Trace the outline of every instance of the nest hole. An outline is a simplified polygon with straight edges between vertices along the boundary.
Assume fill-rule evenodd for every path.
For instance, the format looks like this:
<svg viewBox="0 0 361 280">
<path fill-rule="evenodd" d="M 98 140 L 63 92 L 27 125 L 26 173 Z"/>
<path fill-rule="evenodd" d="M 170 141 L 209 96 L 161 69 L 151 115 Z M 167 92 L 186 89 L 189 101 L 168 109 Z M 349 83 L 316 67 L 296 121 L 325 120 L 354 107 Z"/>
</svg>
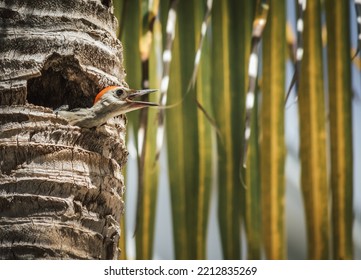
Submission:
<svg viewBox="0 0 361 280">
<path fill-rule="evenodd" d="M 112 2 L 112 0 L 101 0 L 101 3 L 105 6 L 109 8 Z"/>
<path fill-rule="evenodd" d="M 99 87 L 95 80 L 90 77 L 82 68 L 79 64 L 79 61 L 73 56 L 62 56 L 58 54 L 53 54 L 46 61 L 41 72 L 41 76 L 28 80 L 27 85 L 27 101 L 32 104 L 55 109 L 63 105 L 69 105 L 69 109 L 78 108 L 84 108 L 92 106 L 95 94 L 99 91 Z"/>
</svg>

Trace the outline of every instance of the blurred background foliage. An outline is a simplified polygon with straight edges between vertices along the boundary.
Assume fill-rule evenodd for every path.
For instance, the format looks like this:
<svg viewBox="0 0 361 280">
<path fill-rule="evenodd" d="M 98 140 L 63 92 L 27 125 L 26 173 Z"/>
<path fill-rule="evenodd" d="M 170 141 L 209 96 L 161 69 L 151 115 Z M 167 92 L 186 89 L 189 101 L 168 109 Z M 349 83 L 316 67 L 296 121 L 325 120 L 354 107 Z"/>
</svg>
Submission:
<svg viewBox="0 0 361 280">
<path fill-rule="evenodd" d="M 219 232 L 222 259 L 277 259 L 298 258 L 288 254 L 293 232 L 286 223 L 290 217 L 286 203 L 290 182 L 295 182 L 302 195 L 303 204 L 294 203 L 304 221 L 292 221 L 304 227 L 307 252 L 303 257 L 309 259 L 354 259 L 358 241 L 353 236 L 353 231 L 359 234 L 358 209 L 354 200 L 354 161 L 353 140 L 355 136 L 352 108 L 360 108 L 353 93 L 353 76 L 351 70 L 359 61 L 352 67 L 351 48 L 357 39 L 355 7 L 353 1 L 321 0 L 308 1 L 302 17 L 303 34 L 296 34 L 297 18 L 303 1 L 283 0 L 256 1 L 252 0 L 192 0 L 188 1 L 168 0 L 114 0 L 114 8 L 119 21 L 118 36 L 123 45 L 127 75 L 126 80 L 131 88 L 159 88 L 159 93 L 151 97 L 153 101 L 166 105 L 156 109 L 144 110 L 128 114 L 128 138 L 130 159 L 137 157 L 137 168 L 129 164 L 126 180 L 126 206 L 133 214 L 122 217 L 121 259 L 133 258 L 140 259 L 165 258 L 154 245 L 164 246 L 161 241 L 155 242 L 157 235 L 164 236 L 162 226 L 172 235 L 169 250 L 174 252 L 174 259 L 206 259 L 217 245 L 210 237 Z M 258 54 L 258 78 L 255 86 L 256 92 L 250 118 L 251 133 L 247 154 L 244 149 L 245 143 L 246 94 L 250 89 L 249 67 L 251 51 L 255 46 Z M 170 202 L 158 202 L 158 186 L 165 172 L 169 189 Z M 286 104 L 285 97 L 297 65 L 297 49 L 303 47 L 303 59 L 297 69 L 295 85 Z M 171 226 L 156 220 L 157 212 L 171 211 Z M 255 45 L 255 32 L 259 23 L 265 24 L 260 46 Z M 300 164 L 301 175 L 295 167 L 286 174 L 292 154 Z M 130 199 L 130 193 L 139 188 L 137 199 Z M 293 132 L 287 134 L 287 126 L 292 126 Z M 246 155 L 246 168 L 241 162 Z M 212 214 L 212 208 L 217 209 L 217 215 Z M 135 241 L 135 249 L 128 244 Z M 124 220 L 131 217 L 133 221 Z"/>
</svg>

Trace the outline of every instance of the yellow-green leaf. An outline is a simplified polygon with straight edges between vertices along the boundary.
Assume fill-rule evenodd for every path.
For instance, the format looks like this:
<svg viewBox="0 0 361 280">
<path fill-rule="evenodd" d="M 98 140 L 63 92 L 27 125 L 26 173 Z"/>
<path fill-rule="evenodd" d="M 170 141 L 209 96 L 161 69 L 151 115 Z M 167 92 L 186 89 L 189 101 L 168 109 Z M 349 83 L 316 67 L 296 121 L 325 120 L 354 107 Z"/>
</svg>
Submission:
<svg viewBox="0 0 361 280">
<path fill-rule="evenodd" d="M 168 150 L 169 173 L 172 202 L 173 222 L 176 259 L 205 259 L 206 230 L 208 218 L 209 198 L 212 175 L 211 171 L 212 149 L 211 125 L 201 111 L 197 109 L 195 98 L 199 101 L 206 110 L 210 111 L 209 97 L 211 88 L 204 82 L 210 79 L 209 65 L 206 61 L 210 59 L 207 53 L 206 41 L 204 47 L 204 53 L 199 71 L 199 79 L 196 83 L 196 87 L 189 92 L 182 104 L 169 110 L 166 115 Z M 168 94 L 169 104 L 174 104 L 181 100 L 187 89 L 189 80 L 192 76 L 194 56 L 196 55 L 197 41 L 200 37 L 201 27 L 205 6 L 203 1 L 180 1 L 178 7 L 178 27 L 173 49 L 173 56 L 170 74 L 170 84 Z"/>
<path fill-rule="evenodd" d="M 329 213 L 328 209 L 329 199 L 329 190 L 327 177 L 326 144 L 326 131 L 323 77 L 323 70 L 321 28 L 321 0 L 308 1 L 304 19 L 304 54 L 301 69 L 299 95 L 300 128 L 301 144 L 301 181 L 305 207 L 307 228 L 308 250 L 308 258 L 313 259 L 327 259 L 329 256 Z"/>
<path fill-rule="evenodd" d="M 244 100 L 246 88 L 248 58 L 250 51 L 250 22 L 252 15 L 249 8 L 252 1 L 230 1 L 214 0 L 213 11 L 218 11 L 212 17 L 212 57 L 213 61 L 212 68 L 212 100 L 215 118 L 219 131 L 217 155 L 218 161 L 218 215 L 224 259 L 240 259 L 240 235 L 241 205 L 245 199 L 241 195 L 240 165 L 241 157 L 241 149 L 243 133 Z"/>
<path fill-rule="evenodd" d="M 331 164 L 332 215 L 332 219 L 333 259 L 353 259 L 353 254 L 352 234 L 353 212 L 353 174 L 352 129 L 352 102 L 351 79 L 350 43 L 349 4 L 347 1 L 327 0 L 326 3 L 328 61 L 329 100 L 330 122 Z"/>
<path fill-rule="evenodd" d="M 263 70 L 261 124 L 262 131 L 261 148 L 261 165 L 262 199 L 263 233 L 266 256 L 267 259 L 286 259 L 285 221 L 285 179 L 284 174 L 285 154 L 284 131 L 284 107 L 285 85 L 285 71 L 286 63 L 285 59 L 286 45 L 286 4 L 284 0 L 270 0 L 270 10 L 263 38 Z"/>
<path fill-rule="evenodd" d="M 153 245 L 155 221 L 155 215 L 158 184 L 158 163 L 155 159 L 156 147 L 156 126 L 152 125 L 157 121 L 157 110 L 147 108 L 142 110 L 139 115 L 138 140 L 138 191 L 136 221 L 136 230 L 135 234 L 136 240 L 136 255 L 137 259 L 151 259 L 153 254 Z M 159 22 L 156 18 L 159 1 L 153 1 L 151 6 L 148 0 L 142 0 L 141 12 L 142 28 L 140 34 L 142 34 L 139 40 L 139 48 L 142 64 L 142 84 L 144 88 L 149 87 L 159 88 L 160 75 L 158 75 L 158 66 L 160 62 L 157 52 L 159 53 L 161 48 L 161 42 L 153 38 L 159 38 L 161 33 L 161 28 Z M 159 98 L 154 94 L 148 97 L 151 101 L 156 102 Z"/>
</svg>

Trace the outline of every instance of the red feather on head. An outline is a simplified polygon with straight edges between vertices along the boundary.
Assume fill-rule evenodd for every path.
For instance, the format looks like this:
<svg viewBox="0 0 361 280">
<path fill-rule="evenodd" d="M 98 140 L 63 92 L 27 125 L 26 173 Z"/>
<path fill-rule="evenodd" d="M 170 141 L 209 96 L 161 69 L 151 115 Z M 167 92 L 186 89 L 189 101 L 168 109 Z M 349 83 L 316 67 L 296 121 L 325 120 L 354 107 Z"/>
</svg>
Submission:
<svg viewBox="0 0 361 280">
<path fill-rule="evenodd" d="M 118 86 L 109 86 L 105 88 L 98 93 L 95 98 L 94 103 L 94 104 L 107 92 L 114 89 L 120 87 Z"/>
</svg>

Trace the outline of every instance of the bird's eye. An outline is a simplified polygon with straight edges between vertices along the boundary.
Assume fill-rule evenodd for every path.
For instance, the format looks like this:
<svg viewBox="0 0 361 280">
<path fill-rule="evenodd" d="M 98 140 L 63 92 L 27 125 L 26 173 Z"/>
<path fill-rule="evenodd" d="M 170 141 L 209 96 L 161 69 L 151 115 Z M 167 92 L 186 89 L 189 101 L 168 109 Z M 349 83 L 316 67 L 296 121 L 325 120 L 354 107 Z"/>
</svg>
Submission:
<svg viewBox="0 0 361 280">
<path fill-rule="evenodd" d="M 117 96 L 121 97 L 124 93 L 124 90 L 122 89 L 117 89 L 116 92 Z"/>
</svg>

